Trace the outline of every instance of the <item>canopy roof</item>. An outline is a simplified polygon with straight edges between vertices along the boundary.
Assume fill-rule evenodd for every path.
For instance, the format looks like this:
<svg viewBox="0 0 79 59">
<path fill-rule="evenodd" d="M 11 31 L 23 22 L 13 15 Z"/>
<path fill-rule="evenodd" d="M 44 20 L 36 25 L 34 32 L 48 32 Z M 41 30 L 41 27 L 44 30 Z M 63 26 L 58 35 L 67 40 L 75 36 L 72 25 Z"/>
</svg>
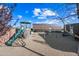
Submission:
<svg viewBox="0 0 79 59">
<path fill-rule="evenodd" d="M 23 21 L 19 23 L 23 24 L 31 24 L 31 22 L 27 22 Z"/>
</svg>

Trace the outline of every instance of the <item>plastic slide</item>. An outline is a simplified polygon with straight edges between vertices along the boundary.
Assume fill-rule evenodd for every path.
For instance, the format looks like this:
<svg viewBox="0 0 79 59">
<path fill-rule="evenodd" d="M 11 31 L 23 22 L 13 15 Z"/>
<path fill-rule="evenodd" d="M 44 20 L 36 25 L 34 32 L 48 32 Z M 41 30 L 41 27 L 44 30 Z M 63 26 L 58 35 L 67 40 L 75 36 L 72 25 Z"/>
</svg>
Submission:
<svg viewBox="0 0 79 59">
<path fill-rule="evenodd" d="M 19 29 L 7 42 L 4 43 L 8 46 L 12 46 L 12 45 L 17 38 L 21 35 L 23 34 L 24 30 L 23 29 Z"/>
</svg>

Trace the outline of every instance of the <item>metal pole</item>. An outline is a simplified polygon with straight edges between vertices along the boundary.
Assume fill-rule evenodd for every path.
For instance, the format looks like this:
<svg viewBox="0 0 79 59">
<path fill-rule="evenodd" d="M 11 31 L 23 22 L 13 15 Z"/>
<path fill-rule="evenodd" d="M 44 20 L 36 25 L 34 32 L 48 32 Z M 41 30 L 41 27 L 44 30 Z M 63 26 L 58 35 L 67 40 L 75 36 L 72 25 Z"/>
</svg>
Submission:
<svg viewBox="0 0 79 59">
<path fill-rule="evenodd" d="M 79 3 L 76 4 L 77 8 L 77 12 L 78 18 L 79 20 Z M 79 41 L 78 43 L 78 46 L 77 53 L 79 57 Z"/>
</svg>

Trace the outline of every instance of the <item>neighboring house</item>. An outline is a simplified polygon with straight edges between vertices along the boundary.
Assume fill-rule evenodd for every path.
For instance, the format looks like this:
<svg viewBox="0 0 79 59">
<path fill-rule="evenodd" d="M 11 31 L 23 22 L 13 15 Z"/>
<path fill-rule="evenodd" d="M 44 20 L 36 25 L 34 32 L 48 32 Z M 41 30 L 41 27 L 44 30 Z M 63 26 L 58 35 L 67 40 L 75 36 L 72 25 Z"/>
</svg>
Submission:
<svg viewBox="0 0 79 59">
<path fill-rule="evenodd" d="M 66 31 L 73 35 L 77 38 L 79 39 L 79 23 L 74 23 L 76 24 L 67 24 L 66 27 Z"/>
<path fill-rule="evenodd" d="M 33 27 L 34 31 L 61 31 L 63 29 L 61 27 L 56 25 L 50 24 L 33 24 Z"/>
</svg>

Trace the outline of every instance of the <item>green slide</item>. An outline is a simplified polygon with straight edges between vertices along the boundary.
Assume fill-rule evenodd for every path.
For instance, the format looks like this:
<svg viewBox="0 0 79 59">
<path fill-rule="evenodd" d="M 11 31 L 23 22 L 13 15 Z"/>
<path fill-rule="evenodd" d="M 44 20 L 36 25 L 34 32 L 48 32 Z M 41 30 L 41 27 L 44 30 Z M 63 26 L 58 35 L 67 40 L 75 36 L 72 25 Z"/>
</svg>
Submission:
<svg viewBox="0 0 79 59">
<path fill-rule="evenodd" d="M 23 34 L 24 30 L 22 29 L 18 29 L 14 35 L 6 42 L 4 43 L 8 46 L 12 46 L 12 44 L 19 36 Z"/>
</svg>

